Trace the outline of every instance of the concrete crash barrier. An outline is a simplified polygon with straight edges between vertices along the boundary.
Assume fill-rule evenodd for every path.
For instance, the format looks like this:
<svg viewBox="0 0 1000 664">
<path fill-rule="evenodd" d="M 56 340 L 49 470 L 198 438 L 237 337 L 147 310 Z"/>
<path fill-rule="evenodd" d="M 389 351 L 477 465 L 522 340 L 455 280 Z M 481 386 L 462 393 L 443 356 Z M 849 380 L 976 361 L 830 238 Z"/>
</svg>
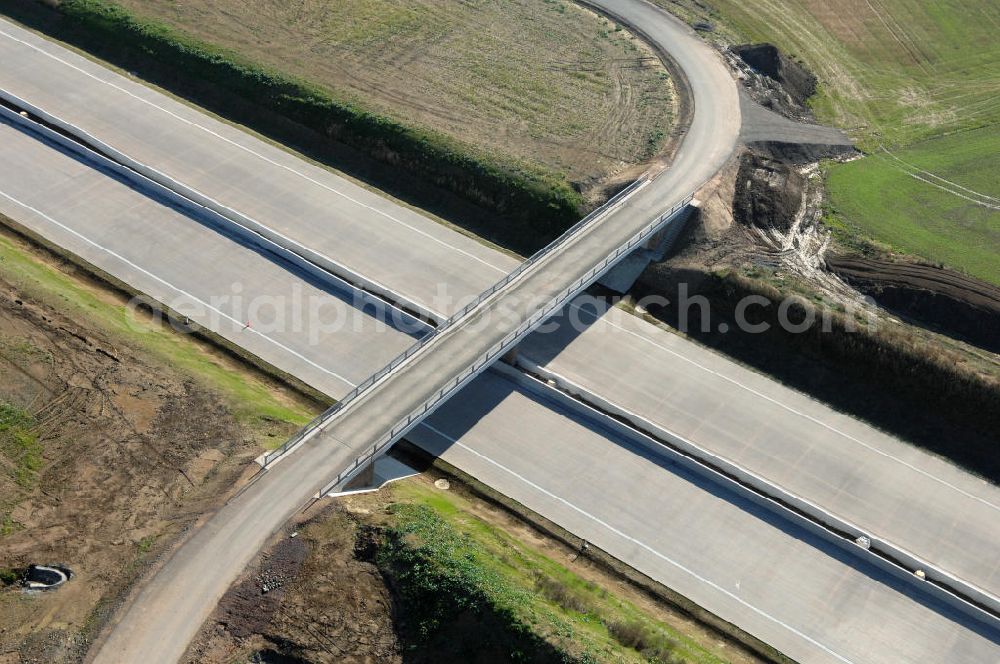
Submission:
<svg viewBox="0 0 1000 664">
<path fill-rule="evenodd" d="M 52 590 L 61 586 L 73 577 L 73 572 L 68 567 L 61 565 L 40 565 L 32 564 L 27 569 L 22 584 L 28 590 Z"/>
<path fill-rule="evenodd" d="M 332 283 L 336 288 L 360 292 L 369 301 L 381 307 L 389 305 L 399 308 L 412 317 L 439 324 L 444 317 L 414 301 L 403 298 L 389 288 L 350 269 L 326 255 L 317 252 L 149 166 L 135 160 L 83 130 L 0 88 L 0 105 L 0 116 L 56 143 L 89 161 L 114 172 L 144 190 L 153 192 L 185 210 L 192 210 L 226 232 L 237 236 L 270 253 L 289 261 L 326 283 Z"/>
<path fill-rule="evenodd" d="M 824 540 L 991 628 L 1000 630 L 1000 598 L 977 586 L 953 575 L 932 563 L 901 547 L 881 538 L 760 476 L 590 392 L 559 374 L 550 371 L 518 355 L 515 361 L 520 369 L 501 363 L 495 365 L 497 371 L 542 397 L 573 410 L 587 409 L 590 416 L 612 431 L 694 472 L 818 536 Z"/>
</svg>

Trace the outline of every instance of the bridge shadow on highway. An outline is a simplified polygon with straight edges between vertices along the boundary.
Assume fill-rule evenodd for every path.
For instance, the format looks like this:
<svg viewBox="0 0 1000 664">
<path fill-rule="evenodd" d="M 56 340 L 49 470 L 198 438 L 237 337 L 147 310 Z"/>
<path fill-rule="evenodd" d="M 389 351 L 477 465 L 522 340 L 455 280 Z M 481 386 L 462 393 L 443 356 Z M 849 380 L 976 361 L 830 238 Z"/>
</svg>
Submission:
<svg viewBox="0 0 1000 664">
<path fill-rule="evenodd" d="M 631 457 L 656 466 L 664 473 L 664 483 L 675 487 L 677 481 L 728 503 L 753 518 L 757 526 L 776 530 L 827 557 L 862 574 L 870 581 L 906 597 L 989 641 L 1000 645 L 1000 633 L 927 593 L 832 544 L 780 514 L 751 501 L 720 482 L 680 465 L 667 454 L 628 439 L 609 425 L 602 414 L 565 406 L 563 402 L 517 384 L 496 370 L 491 370 L 480 376 L 431 416 L 426 423 L 407 435 L 408 440 L 432 455 L 440 456 L 457 445 L 488 457 L 509 443 L 522 452 L 519 441 L 533 440 L 534 449 L 566 447 L 556 454 L 573 453 L 573 441 L 534 440 L 536 424 L 552 423 L 550 417 L 566 418 L 576 426 L 560 427 L 560 431 L 584 430 L 598 435 Z M 521 471 L 525 478 L 544 488 L 551 473 L 559 473 L 559 484 L 574 480 L 591 485 L 594 491 L 607 492 L 610 486 L 593 486 L 593 477 L 566 477 L 574 464 L 561 464 L 548 469 L 528 463 Z M 525 409 L 521 402 L 517 413 L 527 413 L 523 419 L 515 420 L 508 415 L 513 409 L 503 407 L 508 400 L 522 401 L 526 399 L 538 403 L 548 413 L 543 420 L 532 419 L 532 409 Z M 781 574 L 781 552 L 758 552 L 754 556 L 766 555 L 773 558 L 775 573 Z M 853 611 L 852 607 L 839 605 L 829 610 L 832 619 L 841 611 Z M 869 599 L 867 593 L 858 593 L 859 606 Z M 663 509 L 686 509 L 675 504 L 664 504 Z M 686 533 L 678 532 L 676 539 L 683 542 Z M 810 579 L 804 578 L 800 585 L 808 585 Z M 638 539 L 642 539 L 641 533 L 630 533 Z M 488 484 L 490 478 L 478 477 Z M 626 492 L 627 483 L 619 490 Z"/>
</svg>

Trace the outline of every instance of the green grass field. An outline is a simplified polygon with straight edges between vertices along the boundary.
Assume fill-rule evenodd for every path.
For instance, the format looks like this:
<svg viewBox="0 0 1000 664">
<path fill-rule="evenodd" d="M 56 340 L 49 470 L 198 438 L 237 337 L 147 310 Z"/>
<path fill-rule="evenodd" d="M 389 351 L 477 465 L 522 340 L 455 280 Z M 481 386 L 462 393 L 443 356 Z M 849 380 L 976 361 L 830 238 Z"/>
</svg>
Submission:
<svg viewBox="0 0 1000 664">
<path fill-rule="evenodd" d="M 832 0 L 824 3 L 811 0 L 760 0 L 751 4 L 731 0 L 709 1 L 745 40 L 773 42 L 790 55 L 803 61 L 819 77 L 821 86 L 812 104 L 819 120 L 845 128 L 868 149 L 882 143 L 894 147 L 951 132 L 995 125 L 1000 121 L 1000 38 L 1000 5 L 990 0 Z"/>
<path fill-rule="evenodd" d="M 880 151 L 883 145 L 902 159 L 954 183 L 990 196 L 1000 197 L 1000 137 L 1000 5 L 993 0 L 829 0 L 759 0 L 750 4 L 736 0 L 707 0 L 727 37 L 738 40 L 774 43 L 791 56 L 804 62 L 820 79 L 820 87 L 811 104 L 819 120 L 846 129 L 871 156 L 863 161 L 829 167 L 829 189 L 834 211 L 831 219 L 836 226 L 855 230 L 875 240 L 935 262 L 940 262 L 1000 284 L 997 253 L 1000 213 L 957 196 L 964 191 L 948 185 L 949 192 L 906 174 L 911 170 Z M 682 14 L 695 6 L 681 0 Z M 660 0 L 668 9 L 676 3 Z"/>
<path fill-rule="evenodd" d="M 992 127 L 921 141 L 891 154 L 877 150 L 867 158 L 831 167 L 828 178 L 831 213 L 828 221 L 839 230 L 876 238 L 894 248 L 960 269 L 985 281 L 1000 284 L 1000 211 L 984 206 L 990 202 L 971 192 L 989 192 L 1000 198 L 997 170 L 1000 152 L 1000 133 Z M 936 179 L 932 174 L 945 177 L 952 184 Z M 999 199 L 993 205 L 1000 207 Z"/>
</svg>

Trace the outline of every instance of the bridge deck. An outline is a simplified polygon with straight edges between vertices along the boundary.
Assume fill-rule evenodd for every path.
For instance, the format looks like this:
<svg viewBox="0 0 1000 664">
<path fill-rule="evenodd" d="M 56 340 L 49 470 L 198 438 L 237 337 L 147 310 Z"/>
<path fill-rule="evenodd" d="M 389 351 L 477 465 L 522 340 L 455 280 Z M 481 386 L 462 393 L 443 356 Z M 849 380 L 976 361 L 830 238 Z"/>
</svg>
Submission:
<svg viewBox="0 0 1000 664">
<path fill-rule="evenodd" d="M 675 219 L 688 202 L 685 198 L 666 213 L 649 218 L 630 209 L 632 199 L 641 197 L 643 183 L 627 196 L 565 236 L 564 240 L 527 262 L 522 273 L 456 320 L 440 329 L 420 350 L 359 394 L 329 418 L 315 438 L 351 451 L 354 464 L 336 469 L 336 475 L 319 491 L 344 483 L 365 461 L 383 451 L 462 386 L 524 337 L 664 225 Z"/>
</svg>

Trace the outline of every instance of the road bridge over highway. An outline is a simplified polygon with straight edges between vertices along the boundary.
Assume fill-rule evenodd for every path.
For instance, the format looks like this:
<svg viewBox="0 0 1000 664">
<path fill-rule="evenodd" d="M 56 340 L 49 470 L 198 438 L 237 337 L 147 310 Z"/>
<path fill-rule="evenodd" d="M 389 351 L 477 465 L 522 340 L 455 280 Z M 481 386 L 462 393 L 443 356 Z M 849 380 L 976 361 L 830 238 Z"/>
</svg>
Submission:
<svg viewBox="0 0 1000 664">
<path fill-rule="evenodd" d="M 400 303 L 425 304 L 433 283 L 450 282 L 470 293 L 479 292 L 515 266 L 510 259 L 453 234 L 448 238 L 432 223 L 371 193 L 349 188 L 334 193 L 329 175 L 225 126 L 102 69 L 19 35 L 16 49 L 3 42 L 4 77 L 41 105 L 82 121 L 100 136 L 113 136 L 116 146 L 155 165 L 165 173 L 213 195 L 217 202 L 292 238 L 337 236 L 343 253 L 335 253 L 330 246 L 314 248 L 328 258 L 351 257 L 351 264 L 331 265 L 331 269 L 347 268 L 363 278 L 372 278 Z M 132 647 L 132 654 L 163 653 L 165 658 L 183 646 L 184 633 L 197 628 L 226 586 L 225 576 L 237 574 L 265 537 L 302 503 L 295 502 L 330 480 L 332 469 L 353 465 L 352 446 L 316 436 L 286 458 L 216 517 L 169 561 L 170 569 L 198 569 L 216 572 L 207 586 L 202 572 L 196 588 L 182 573 L 155 577 L 113 634 L 128 636 L 117 644 Z M 731 152 L 741 125 L 733 82 L 708 51 L 662 21 L 661 15 L 644 3 L 624 0 L 601 3 L 607 10 L 625 12 L 630 22 L 642 24 L 653 40 L 667 45 L 688 77 L 698 111 L 673 167 L 647 185 L 612 216 L 639 227 L 712 175 Z M 316 369 L 338 397 L 369 373 L 378 354 L 360 340 L 344 343 L 340 336 L 333 345 L 334 362 L 291 340 L 284 341 L 310 363 L 297 365 L 303 376 Z M 971 509 L 952 508 L 916 512 L 957 523 L 956 533 L 985 532 Z M 792 458 L 797 458 L 801 426 L 788 427 L 789 416 L 774 410 L 775 426 L 767 436 L 784 436 Z M 723 393 L 732 370 L 713 364 L 720 380 L 705 387 L 697 376 L 690 384 L 699 390 Z M 899 514 L 899 504 L 872 484 L 867 503 L 878 503 L 885 513 Z M 277 201 L 289 202 L 288 192 L 296 192 L 293 216 L 301 228 L 284 225 Z M 406 255 L 413 263 L 406 272 L 384 270 L 384 255 Z M 267 181 L 239 176 L 247 173 L 246 160 L 266 161 Z M 743 420 L 718 426 L 744 446 L 747 428 Z M 433 392 L 415 371 L 409 380 L 415 402 Z M 736 538 L 754 529 L 749 518 L 736 523 L 724 518 Z M 794 632 L 788 643 L 808 654 L 811 641 Z M 663 372 L 677 369 L 661 360 L 656 371 L 648 371 L 650 380 L 664 381 Z M 444 322 L 456 311 L 428 307 L 428 316 Z M 244 335 L 240 342 L 269 358 L 266 346 L 253 346 L 256 336 Z M 328 376 L 330 369 L 346 365 L 355 365 L 344 379 Z M 863 484 L 880 473 L 873 470 L 866 475 L 850 472 L 850 480 Z M 127 653 L 109 645 L 102 652 L 129 661 Z M 371 354 L 363 364 L 350 357 L 350 348 Z M 637 334 L 631 330 L 606 341 L 618 345 Z M 801 579 L 807 579 L 816 559 L 805 557 Z M 815 463 L 838 459 L 829 445 Z M 928 499 L 914 498 L 932 509 L 939 493 L 927 492 Z M 138 119 L 135 125 L 115 122 L 118 112 Z M 551 489 L 558 481 L 543 474 L 535 481 Z M 419 250 L 403 254 L 415 238 L 422 238 Z M 779 643 L 789 636 L 780 629 L 769 633 Z M 859 447 L 851 457 L 878 457 Z M 544 303 L 526 302 L 523 311 L 536 310 Z M 567 448 L 549 440 L 550 454 Z M 747 446 L 748 460 L 761 454 Z M 768 597 L 759 595 L 754 601 L 767 606 Z M 511 438 L 498 436 L 490 442 L 507 443 Z M 950 633 L 939 621 L 937 635 Z M 650 482 L 668 481 L 647 473 Z M 532 469 L 521 467 L 521 477 L 529 476 Z M 543 420 L 538 408 L 526 411 Z M 633 534 L 642 531 L 634 522 L 629 528 Z M 918 624 L 931 624 L 924 612 Z M 44 56 L 21 42 L 48 52 Z M 566 428 L 559 428 L 560 436 L 571 436 Z M 553 465 L 538 465 L 551 474 Z M 927 540 L 916 538 L 922 551 Z M 445 429 L 439 418 L 433 426 Z M 858 589 L 859 578 L 848 586 Z M 856 435 L 870 439 L 870 431 Z M 501 329 L 493 339 L 504 339 Z M 392 344 L 406 342 L 393 336 Z M 198 242 L 209 244 L 203 233 Z M 556 284 L 543 284 L 553 292 Z M 836 643 L 836 633 L 826 635 Z"/>
<path fill-rule="evenodd" d="M 628 205 L 629 199 L 650 183 L 646 178 L 638 180 L 550 244 L 357 387 L 302 432 L 279 449 L 262 457 L 265 470 L 313 436 L 352 448 L 356 455 L 352 463 L 336 470 L 332 480 L 317 492 L 321 496 L 345 485 L 357 473 L 428 416 L 441 404 L 520 342 L 550 316 L 662 230 L 685 219 L 691 196 L 638 227 L 619 223 L 616 212 Z"/>
</svg>

